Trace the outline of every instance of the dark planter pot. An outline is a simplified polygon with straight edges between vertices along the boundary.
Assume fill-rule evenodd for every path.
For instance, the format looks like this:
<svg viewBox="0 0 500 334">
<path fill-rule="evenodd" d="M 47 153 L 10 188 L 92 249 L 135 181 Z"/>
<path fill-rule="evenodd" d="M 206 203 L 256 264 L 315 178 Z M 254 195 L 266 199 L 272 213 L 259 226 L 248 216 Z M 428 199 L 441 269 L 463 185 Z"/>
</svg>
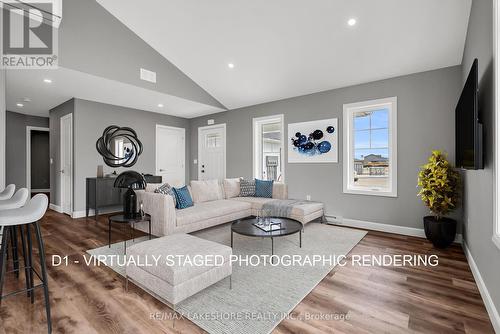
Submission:
<svg viewBox="0 0 500 334">
<path fill-rule="evenodd" d="M 451 245 L 455 239 L 457 223 L 454 219 L 448 218 L 442 218 L 438 220 L 433 216 L 427 216 L 423 218 L 424 222 L 424 227 L 426 236 L 429 241 L 437 248 L 445 248 Z"/>
</svg>

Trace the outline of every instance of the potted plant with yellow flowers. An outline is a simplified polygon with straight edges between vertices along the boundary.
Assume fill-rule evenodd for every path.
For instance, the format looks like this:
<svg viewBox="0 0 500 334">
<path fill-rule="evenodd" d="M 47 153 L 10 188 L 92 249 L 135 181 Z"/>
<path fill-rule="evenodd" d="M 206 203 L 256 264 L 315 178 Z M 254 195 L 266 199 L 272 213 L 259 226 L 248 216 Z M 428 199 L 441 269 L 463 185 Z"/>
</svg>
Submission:
<svg viewBox="0 0 500 334">
<path fill-rule="evenodd" d="M 458 172 L 450 165 L 445 154 L 438 150 L 434 150 L 429 158 L 428 163 L 422 166 L 418 176 L 418 186 L 420 189 L 418 195 L 430 210 L 432 216 L 423 217 L 425 233 L 428 240 L 432 242 L 435 247 L 440 248 L 446 248 L 455 240 L 457 222 L 453 219 L 444 217 L 456 208 L 459 198 L 459 191 L 460 177 Z"/>
</svg>

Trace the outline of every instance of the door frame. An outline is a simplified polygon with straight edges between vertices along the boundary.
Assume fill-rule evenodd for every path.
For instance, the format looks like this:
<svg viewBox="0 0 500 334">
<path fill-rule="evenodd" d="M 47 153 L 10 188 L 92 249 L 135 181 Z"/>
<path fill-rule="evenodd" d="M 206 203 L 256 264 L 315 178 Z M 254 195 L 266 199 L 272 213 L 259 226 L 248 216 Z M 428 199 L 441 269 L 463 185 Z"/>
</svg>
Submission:
<svg viewBox="0 0 500 334">
<path fill-rule="evenodd" d="M 61 199 L 60 206 L 61 204 L 61 212 L 73 216 L 74 199 L 73 196 L 73 180 L 74 176 L 73 155 L 73 115 L 74 114 L 70 113 L 61 117 L 60 118 L 60 134 L 59 132 L 60 148 L 59 146 L 60 151 L 59 176 L 60 199 Z M 62 171 L 64 168 L 64 152 L 63 148 L 64 142 L 62 134 L 63 125 L 63 121 L 67 119 L 71 120 L 70 121 L 69 141 L 70 151 L 71 172 L 70 185 L 70 192 L 69 196 L 70 200 L 70 213 L 64 211 L 64 207 L 63 200 L 66 194 L 64 194 L 63 177 Z"/>
<path fill-rule="evenodd" d="M 40 131 L 49 132 L 50 130 L 49 128 L 41 127 L 30 126 L 26 126 L 26 187 L 29 191 L 30 193 L 32 192 L 31 185 L 31 131 Z M 48 189 L 36 189 L 37 192 L 50 192 L 51 187 Z M 49 160 L 50 158 L 50 152 L 49 154 Z M 49 184 L 50 182 L 50 177 L 49 179 Z M 50 183 L 50 187 L 52 186 Z"/>
<path fill-rule="evenodd" d="M 285 151 L 287 147 L 285 141 L 285 129 L 284 114 L 277 114 L 266 116 L 253 118 L 252 121 L 252 165 L 253 177 L 259 179 L 263 176 L 259 175 L 261 160 L 259 163 L 259 167 L 257 167 L 256 162 L 261 155 L 262 157 L 262 145 L 259 125 L 263 123 L 269 123 L 270 121 L 279 120 L 281 124 L 281 158 L 281 178 L 280 182 L 285 182 Z M 258 143 L 256 143 L 256 139 L 258 139 Z"/>
<path fill-rule="evenodd" d="M 223 179 L 227 178 L 226 177 L 227 165 L 227 150 L 226 152 L 227 132 L 226 123 L 219 123 L 221 124 L 207 125 L 209 126 L 198 127 L 198 180 L 202 179 L 201 178 L 201 171 L 200 154 L 202 145 L 201 140 L 201 132 L 205 130 L 221 128 L 223 129 L 224 141 L 223 151 L 224 157 L 223 168 L 224 166 L 223 175 Z"/>
<path fill-rule="evenodd" d="M 164 129 L 173 130 L 181 132 L 184 139 L 183 161 L 184 169 L 184 184 L 186 184 L 186 134 L 186 130 L 185 128 L 169 126 L 158 124 L 156 124 L 155 131 L 155 175 L 159 175 L 158 160 L 159 149 L 158 140 L 158 129 Z M 164 183 L 164 180 L 162 180 L 162 183 Z"/>
</svg>

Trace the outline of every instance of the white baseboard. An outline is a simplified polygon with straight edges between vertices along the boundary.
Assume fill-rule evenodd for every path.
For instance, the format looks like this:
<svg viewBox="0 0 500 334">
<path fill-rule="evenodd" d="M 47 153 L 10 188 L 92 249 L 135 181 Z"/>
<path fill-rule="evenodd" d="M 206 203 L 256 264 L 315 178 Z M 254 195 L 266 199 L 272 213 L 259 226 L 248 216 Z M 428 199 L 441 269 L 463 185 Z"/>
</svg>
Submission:
<svg viewBox="0 0 500 334">
<path fill-rule="evenodd" d="M 425 238 L 425 233 L 424 229 L 414 228 L 380 223 L 344 218 L 343 217 L 342 222 L 336 221 L 328 221 L 329 217 L 326 216 L 328 223 L 335 225 L 353 227 L 363 229 L 385 232 L 410 236 Z M 457 234 L 454 243 L 462 243 L 462 234 Z"/>
<path fill-rule="evenodd" d="M 50 209 L 59 213 L 62 213 L 63 212 L 61 207 L 57 205 L 50 203 L 49 205 L 49 209 Z"/>
<path fill-rule="evenodd" d="M 121 208 L 109 208 L 105 209 L 99 210 L 99 215 L 103 214 L 107 214 L 114 213 L 122 212 L 123 209 Z M 72 218 L 76 219 L 86 217 L 86 210 L 82 210 L 80 211 L 74 211 L 72 215 Z M 95 210 L 91 209 L 89 211 L 89 218 L 94 216 L 95 214 Z"/>
<path fill-rule="evenodd" d="M 464 241 L 463 244 L 463 248 L 470 267 L 479 290 L 484 303 L 493 326 L 496 333 L 500 333 L 500 316 L 498 311 L 495 306 L 483 279 L 477 266 L 467 245 Z"/>
</svg>

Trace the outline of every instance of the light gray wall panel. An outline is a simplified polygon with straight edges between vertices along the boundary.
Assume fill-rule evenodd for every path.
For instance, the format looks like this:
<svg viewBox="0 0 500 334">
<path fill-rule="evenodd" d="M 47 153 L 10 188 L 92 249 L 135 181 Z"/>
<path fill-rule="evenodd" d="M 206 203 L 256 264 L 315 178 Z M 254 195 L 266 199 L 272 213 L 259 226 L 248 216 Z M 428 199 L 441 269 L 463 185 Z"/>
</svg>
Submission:
<svg viewBox="0 0 500 334">
<path fill-rule="evenodd" d="M 284 114 L 285 124 L 297 122 L 337 117 L 339 121 L 339 164 L 285 164 L 286 181 L 289 185 L 289 196 L 295 198 L 305 198 L 309 193 L 313 200 L 324 201 L 327 213 L 339 215 L 349 218 L 409 227 L 422 228 L 422 217 L 429 213 L 417 196 L 416 182 L 419 166 L 425 163 L 432 149 L 439 148 L 448 152 L 450 160 L 454 162 L 454 113 L 461 83 L 461 68 L 458 66 L 345 88 L 234 110 L 191 120 L 191 179 L 197 179 L 197 166 L 192 163 L 197 157 L 197 127 L 207 125 L 207 119 L 215 119 L 216 123 L 227 123 L 227 177 L 252 177 L 252 118 L 276 114 Z M 342 194 L 342 120 L 343 104 L 392 96 L 398 96 L 398 198 L 392 198 L 360 195 Z"/>
<path fill-rule="evenodd" d="M 493 213 L 494 183 L 494 91 L 493 38 L 493 21 L 492 17 L 493 7 L 493 0 L 473 0 L 463 60 L 462 77 L 464 84 L 474 59 L 478 57 L 479 69 L 479 106 L 480 116 L 483 122 L 485 135 L 484 140 L 485 168 L 481 170 L 464 171 L 464 238 L 480 271 L 482 277 L 485 282 L 497 309 L 500 310 L 500 262 L 500 250 L 492 243 L 492 237 L 494 220 Z"/>
<path fill-rule="evenodd" d="M 26 187 L 26 127 L 29 126 L 42 127 L 46 128 L 49 127 L 49 119 L 45 117 L 32 116 L 9 111 L 7 111 L 6 124 L 7 124 L 6 131 L 6 180 L 8 184 L 12 183 L 16 185 L 16 188 Z"/>
</svg>

